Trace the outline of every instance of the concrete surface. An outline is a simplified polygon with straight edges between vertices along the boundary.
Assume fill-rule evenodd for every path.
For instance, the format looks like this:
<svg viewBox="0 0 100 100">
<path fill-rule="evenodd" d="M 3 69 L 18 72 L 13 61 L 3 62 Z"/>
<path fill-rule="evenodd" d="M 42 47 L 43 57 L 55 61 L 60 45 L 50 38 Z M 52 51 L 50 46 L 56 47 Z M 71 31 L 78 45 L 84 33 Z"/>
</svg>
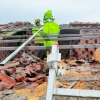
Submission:
<svg viewBox="0 0 100 100">
<path fill-rule="evenodd" d="M 28 100 L 26 96 L 24 95 L 18 94 L 11 90 L 12 91 L 6 91 L 1 94 L 0 95 L 0 100 Z"/>
</svg>

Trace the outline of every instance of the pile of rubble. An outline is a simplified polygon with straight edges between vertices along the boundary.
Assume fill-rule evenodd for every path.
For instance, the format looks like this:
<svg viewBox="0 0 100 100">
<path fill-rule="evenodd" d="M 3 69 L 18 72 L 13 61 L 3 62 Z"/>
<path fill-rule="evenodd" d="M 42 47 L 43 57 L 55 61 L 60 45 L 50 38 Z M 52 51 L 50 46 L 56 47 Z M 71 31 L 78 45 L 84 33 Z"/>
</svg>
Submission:
<svg viewBox="0 0 100 100">
<path fill-rule="evenodd" d="M 14 90 L 21 89 L 33 89 L 37 87 L 39 85 L 45 82 L 47 82 L 47 78 L 49 70 L 48 66 L 45 60 L 42 60 L 38 58 L 28 54 L 24 52 L 20 58 L 16 58 L 12 61 L 7 63 L 4 67 L 0 66 L 0 90 L 5 90 L 16 89 Z M 76 87 L 78 88 L 79 84 L 78 82 L 83 82 L 98 81 L 100 80 L 100 77 L 98 76 L 100 73 L 100 68 L 99 66 L 100 64 L 94 61 L 91 62 L 91 63 L 84 60 L 66 59 L 62 59 L 61 62 L 58 62 L 58 67 L 59 69 L 61 65 L 66 71 L 65 76 L 63 76 L 57 77 L 58 80 L 63 83 L 64 82 L 68 82 L 66 83 L 77 81 L 77 85 L 78 84 Z M 87 87 L 85 83 L 86 89 Z"/>
<path fill-rule="evenodd" d="M 7 37 L 15 34 L 19 32 L 24 31 L 30 30 L 31 32 L 31 28 L 34 26 L 29 22 L 25 22 L 17 21 L 16 22 L 12 22 L 7 24 L 0 24 L 0 40 L 7 38 Z"/>
<path fill-rule="evenodd" d="M 0 66 L 0 90 L 19 89 L 27 88 L 28 89 L 33 89 L 39 85 L 40 84 L 47 81 L 47 78 L 49 70 L 47 66 L 45 61 L 39 61 L 33 60 L 33 58 L 31 56 L 25 53 L 23 53 L 21 58 L 17 58 L 10 62 L 9 62 L 4 66 Z M 24 55 L 26 54 L 26 56 Z"/>
<path fill-rule="evenodd" d="M 1 31 L 3 29 L 10 29 L 18 27 L 28 26 L 33 25 L 29 22 L 25 22 L 17 21 L 15 22 L 11 22 L 7 24 L 1 24 L 0 27 Z"/>
</svg>

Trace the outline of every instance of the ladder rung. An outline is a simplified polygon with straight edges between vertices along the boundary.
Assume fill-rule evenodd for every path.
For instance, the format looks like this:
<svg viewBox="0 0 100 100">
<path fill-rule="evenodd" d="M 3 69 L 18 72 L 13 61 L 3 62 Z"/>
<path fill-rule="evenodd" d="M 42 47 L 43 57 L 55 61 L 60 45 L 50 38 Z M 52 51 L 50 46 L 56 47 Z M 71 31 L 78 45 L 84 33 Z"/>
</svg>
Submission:
<svg viewBox="0 0 100 100">
<path fill-rule="evenodd" d="M 58 88 L 54 88 L 54 90 L 53 95 L 58 96 L 66 96 L 77 97 L 81 97 L 88 98 L 86 97 L 93 98 L 100 98 L 100 90 L 84 90 L 70 89 Z"/>
</svg>

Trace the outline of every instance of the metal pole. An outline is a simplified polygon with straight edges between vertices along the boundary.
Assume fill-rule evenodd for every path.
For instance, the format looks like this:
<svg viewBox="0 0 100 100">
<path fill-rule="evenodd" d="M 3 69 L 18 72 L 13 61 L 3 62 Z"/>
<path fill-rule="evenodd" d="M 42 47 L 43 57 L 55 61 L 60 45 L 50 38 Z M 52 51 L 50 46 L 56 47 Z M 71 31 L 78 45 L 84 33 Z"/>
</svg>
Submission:
<svg viewBox="0 0 100 100">
<path fill-rule="evenodd" d="M 1 32 L 11 32 L 16 30 L 17 31 L 21 30 L 22 31 L 28 31 L 26 30 L 30 31 L 31 31 L 31 30 L 33 26 L 28 26 L 30 27 L 21 27 L 9 29 L 2 29 Z M 61 30 L 66 29 L 78 29 L 76 30 L 85 29 L 92 29 L 93 30 L 100 29 L 100 28 L 96 27 L 89 27 L 91 28 L 87 27 L 70 27 L 66 28 L 66 24 L 64 28 L 62 24 L 60 27 L 61 27 Z"/>
<path fill-rule="evenodd" d="M 60 34 L 57 36 L 62 37 L 66 37 L 65 36 L 69 37 L 78 36 L 95 36 L 100 35 L 100 33 L 96 34 L 90 33 L 92 34 Z M 19 35 L 7 36 L 3 35 L 0 37 L 9 38 L 13 38 L 26 37 L 31 37 L 33 35 Z M 58 35 L 46 35 L 48 37 L 53 37 Z M 39 35 L 36 37 L 41 37 L 41 35 Z M 45 37 L 45 36 L 44 35 L 44 37 Z"/>
<path fill-rule="evenodd" d="M 11 54 L 4 60 L 0 63 L 0 66 L 4 66 L 4 64 L 5 64 L 12 58 L 22 49 L 26 46 L 24 45 L 27 45 L 38 33 L 39 32 L 44 28 L 42 27 L 34 34 L 25 42 L 19 47 Z"/>
<path fill-rule="evenodd" d="M 49 71 L 48 84 L 47 91 L 46 100 L 53 100 L 53 93 L 56 83 L 56 70 L 54 68 L 50 68 Z"/>
<path fill-rule="evenodd" d="M 64 96 L 71 97 L 75 97 L 80 98 L 78 97 L 85 98 L 98 98 L 99 100 L 100 96 L 100 90 L 84 90 L 72 89 L 58 88 L 54 88 L 54 92 L 53 95 L 56 96 Z"/>
<path fill-rule="evenodd" d="M 75 37 L 71 37 L 57 38 L 52 38 L 51 36 L 51 38 L 37 39 L 34 40 L 34 39 L 31 41 L 41 41 L 39 42 L 43 41 L 48 40 L 46 41 L 57 40 L 61 41 L 70 40 L 79 40 L 84 39 L 82 40 L 93 39 L 99 39 L 100 38 L 100 34 L 99 36 L 89 36 Z M 20 41 L 20 39 L 15 39 L 13 40 L 0 40 L 0 43 L 10 43 L 14 42 L 12 43 L 18 42 L 24 42 L 28 39 L 22 39 L 24 40 Z"/>
<path fill-rule="evenodd" d="M 61 61 L 61 54 L 59 52 L 59 48 L 57 44 L 54 44 L 52 47 L 51 52 L 52 53 L 47 56 L 47 62 L 49 66 L 50 67 L 49 72 L 48 84 L 47 91 L 46 100 L 54 100 L 53 96 L 53 92 L 56 85 L 56 77 L 57 69 L 58 65 L 57 67 L 58 63 L 58 61 Z"/>
<path fill-rule="evenodd" d="M 59 45 L 59 49 L 66 49 L 73 48 L 71 49 L 78 48 L 100 48 L 100 44 L 85 44 L 83 45 L 79 44 L 77 45 Z M 21 50 L 34 50 L 32 49 L 37 50 L 42 50 L 51 49 L 51 47 L 49 45 L 48 47 L 42 46 L 24 46 L 26 47 Z M 14 50 L 16 48 L 14 47 L 0 47 L 0 50 Z"/>
<path fill-rule="evenodd" d="M 77 82 L 78 81 L 74 81 L 67 89 L 71 89 Z"/>
<path fill-rule="evenodd" d="M 82 44 L 79 44 L 75 45 L 59 45 L 59 49 L 67 49 L 72 48 L 70 49 L 81 48 L 100 48 L 100 44 L 88 44 L 80 45 Z M 51 49 L 51 47 L 49 45 L 48 47 L 42 46 L 26 46 L 21 50 L 44 50 Z M 16 48 L 14 47 L 0 47 L 0 50 L 14 50 Z"/>
</svg>

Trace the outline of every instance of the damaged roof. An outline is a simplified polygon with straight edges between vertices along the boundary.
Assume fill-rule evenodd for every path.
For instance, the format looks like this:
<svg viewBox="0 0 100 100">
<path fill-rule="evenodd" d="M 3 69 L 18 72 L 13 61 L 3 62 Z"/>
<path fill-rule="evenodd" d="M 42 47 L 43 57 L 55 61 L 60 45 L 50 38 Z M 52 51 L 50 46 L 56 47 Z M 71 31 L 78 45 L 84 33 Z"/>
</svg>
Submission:
<svg viewBox="0 0 100 100">
<path fill-rule="evenodd" d="M 28 51 L 23 53 L 23 51 L 20 51 L 22 52 L 18 54 L 19 57 L 16 56 L 15 59 L 14 59 L 5 65 L 4 67 L 0 66 L 0 91 L 7 90 L 15 90 L 18 92 L 20 92 L 16 90 L 25 89 L 35 89 L 35 91 L 34 95 L 37 96 L 41 96 L 45 94 L 46 92 L 49 68 L 45 60 L 41 61 L 36 60 L 34 59 L 33 61 L 32 55 L 35 55 L 34 50 L 32 51 Z M 72 54 L 78 55 L 82 57 L 77 59 L 74 57 L 70 58 L 70 59 L 65 57 L 69 55 L 67 55 L 67 51 L 62 50 L 62 55 L 64 59 L 60 60 L 62 61 L 58 63 L 58 69 L 61 64 L 62 66 L 62 67 L 66 68 L 66 75 L 57 77 L 56 86 L 56 87 L 60 87 L 76 89 L 81 89 L 96 90 L 100 90 L 100 62 L 99 64 L 100 59 L 98 55 L 100 50 L 95 48 L 93 49 L 82 49 L 78 48 L 80 49 L 73 50 Z M 72 30 L 70 33 L 75 32 L 74 28 L 76 29 L 80 28 L 79 30 L 83 27 L 82 34 L 90 33 L 92 31 L 86 31 L 84 28 L 85 25 L 85 28 L 98 29 L 98 31 L 99 33 L 99 23 L 97 22 L 92 22 L 94 23 L 88 22 L 72 22 L 70 23 L 61 25 L 62 29 L 71 29 Z M 18 23 L 14 25 L 16 27 L 14 28 L 8 27 L 9 25 L 6 27 L 3 26 L 3 30 L 7 29 L 6 32 L 9 28 L 11 30 L 20 29 L 19 25 L 20 26 L 24 27 L 22 23 Z M 11 52 L 9 53 L 5 51 L 0 51 L 1 56 L 3 59 L 4 55 L 10 54 Z M 84 42 L 84 40 L 82 41 L 76 43 L 76 42 L 73 41 L 73 44 L 78 44 L 78 43 L 83 44 L 87 43 L 86 39 Z M 100 40 L 99 39 L 96 41 L 92 40 L 88 40 L 88 43 L 92 43 L 97 42 L 98 44 Z M 3 44 L 0 46 L 12 46 L 16 44 L 11 43 L 13 44 L 6 45 L 8 44 Z M 82 58 L 89 58 L 90 53 L 92 53 L 91 58 L 93 58 L 88 60 Z M 31 33 L 32 32 L 26 31 L 27 35 L 30 35 Z M 25 26 L 27 27 L 26 28 L 33 25 L 29 24 Z M 29 59 L 25 56 L 26 52 L 29 57 Z M 75 83 L 71 88 L 71 85 L 74 81 Z M 42 89 L 38 89 L 41 85 Z M 30 43 L 29 45 L 35 45 L 31 43 Z M 61 43 L 63 44 L 65 43 L 67 44 L 68 42 Z M 66 35 L 69 31 L 67 30 Z M 97 32 L 97 31 L 94 31 L 94 33 Z M 27 53 L 30 52 L 30 55 Z M 15 23 L 11 24 L 12 25 Z M 77 30 L 76 33 L 78 32 Z M 4 32 L 3 34 L 5 34 Z M 90 26 L 91 25 L 93 26 Z"/>
</svg>

